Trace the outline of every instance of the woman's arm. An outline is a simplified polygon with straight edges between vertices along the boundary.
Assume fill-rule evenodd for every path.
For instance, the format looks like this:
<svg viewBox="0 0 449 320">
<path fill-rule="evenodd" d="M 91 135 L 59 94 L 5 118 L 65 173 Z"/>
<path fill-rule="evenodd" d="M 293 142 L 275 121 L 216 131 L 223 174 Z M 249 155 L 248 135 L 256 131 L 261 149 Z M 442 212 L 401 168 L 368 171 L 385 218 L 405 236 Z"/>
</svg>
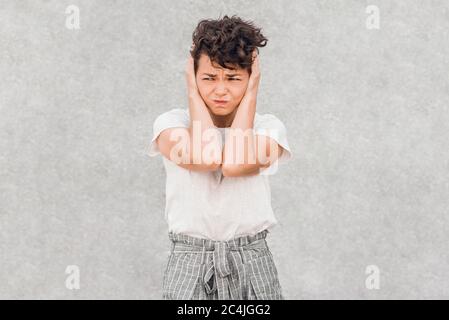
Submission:
<svg viewBox="0 0 449 320">
<path fill-rule="evenodd" d="M 230 129 L 226 136 L 226 140 L 223 152 L 223 162 L 222 167 L 223 175 L 231 177 L 259 174 L 261 168 L 267 167 L 277 159 L 282 153 L 282 148 L 274 140 L 267 136 L 255 136 L 253 132 L 254 120 L 256 109 L 257 95 L 260 79 L 259 60 L 258 56 L 254 51 L 254 61 L 252 67 L 252 71 L 246 92 L 239 106 Z"/>
<path fill-rule="evenodd" d="M 212 171 L 216 170 L 221 166 L 222 160 L 222 147 L 221 134 L 215 126 L 204 102 L 198 90 L 194 70 L 194 63 L 193 59 L 190 55 L 186 67 L 186 78 L 188 93 L 190 124 L 189 128 L 172 128 L 164 130 L 160 135 L 157 140 L 158 145 L 161 152 L 164 156 L 178 165 L 188 170 L 205 171 Z M 217 152 L 202 152 L 206 150 L 214 150 Z"/>
<path fill-rule="evenodd" d="M 189 103 L 190 121 L 189 133 L 191 138 L 191 147 L 195 147 L 198 152 L 191 152 L 190 156 L 191 163 L 198 164 L 204 164 L 213 161 L 212 170 L 217 169 L 222 163 L 222 145 L 221 134 L 218 129 L 216 129 L 206 105 L 200 94 L 196 83 L 196 79 L 194 71 L 194 61 L 192 57 L 189 57 L 186 73 Z M 218 151 L 211 156 L 206 151 L 205 155 L 202 154 L 208 144 L 208 147 Z M 198 146 L 201 146 L 199 150 Z"/>
</svg>

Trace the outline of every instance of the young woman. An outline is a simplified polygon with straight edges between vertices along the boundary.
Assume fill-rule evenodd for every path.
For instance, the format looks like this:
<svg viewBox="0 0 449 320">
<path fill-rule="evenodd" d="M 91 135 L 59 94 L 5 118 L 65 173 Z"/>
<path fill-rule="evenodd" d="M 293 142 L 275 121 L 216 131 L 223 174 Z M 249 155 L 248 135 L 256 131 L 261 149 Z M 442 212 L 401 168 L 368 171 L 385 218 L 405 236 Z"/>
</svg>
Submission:
<svg viewBox="0 0 449 320">
<path fill-rule="evenodd" d="M 266 235 L 277 222 L 271 206 L 271 196 L 268 176 L 276 172 L 278 164 L 290 159 L 292 155 L 288 143 L 285 125 L 273 114 L 260 115 L 256 110 L 257 95 L 260 78 L 258 48 L 266 45 L 267 40 L 252 23 L 235 16 L 225 16 L 220 20 L 201 20 L 193 33 L 193 43 L 186 69 L 189 108 L 176 108 L 159 115 L 154 122 L 150 156 L 162 154 L 166 175 L 166 200 L 165 217 L 168 223 L 171 252 L 163 280 L 163 299 L 283 299 L 282 292 L 275 263 L 266 241 Z"/>
</svg>

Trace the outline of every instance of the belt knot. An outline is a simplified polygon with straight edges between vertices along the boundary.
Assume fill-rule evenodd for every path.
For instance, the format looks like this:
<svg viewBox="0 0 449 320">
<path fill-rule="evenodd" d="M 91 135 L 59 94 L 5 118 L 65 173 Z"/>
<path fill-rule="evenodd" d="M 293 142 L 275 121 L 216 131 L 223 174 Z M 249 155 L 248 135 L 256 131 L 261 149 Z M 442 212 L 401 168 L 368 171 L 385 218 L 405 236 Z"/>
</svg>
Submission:
<svg viewBox="0 0 449 320">
<path fill-rule="evenodd" d="M 213 277 L 214 275 L 218 275 L 220 278 L 224 278 L 228 276 L 231 272 L 229 265 L 228 258 L 228 245 L 226 242 L 218 241 L 214 243 L 213 259 L 208 260 L 206 266 L 206 270 L 204 278 L 205 287 L 208 294 L 212 293 L 217 289 L 216 285 L 216 281 L 211 281 L 213 282 L 212 287 L 209 282 Z"/>
</svg>

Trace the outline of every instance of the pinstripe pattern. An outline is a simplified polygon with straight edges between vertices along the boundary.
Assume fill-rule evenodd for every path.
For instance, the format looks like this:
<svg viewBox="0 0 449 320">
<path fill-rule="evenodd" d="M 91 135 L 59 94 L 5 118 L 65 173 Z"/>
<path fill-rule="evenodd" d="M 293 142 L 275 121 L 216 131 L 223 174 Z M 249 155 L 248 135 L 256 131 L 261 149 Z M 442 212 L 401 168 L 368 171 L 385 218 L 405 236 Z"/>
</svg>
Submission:
<svg viewBox="0 0 449 320">
<path fill-rule="evenodd" d="M 229 241 L 216 241 L 188 236 L 183 234 L 168 233 L 172 244 L 171 252 L 164 275 L 163 284 L 163 299 L 226 300 L 232 299 L 237 300 L 284 299 L 278 277 L 277 271 L 273 257 L 267 245 L 266 239 L 267 229 L 255 235 L 236 238 Z"/>
</svg>

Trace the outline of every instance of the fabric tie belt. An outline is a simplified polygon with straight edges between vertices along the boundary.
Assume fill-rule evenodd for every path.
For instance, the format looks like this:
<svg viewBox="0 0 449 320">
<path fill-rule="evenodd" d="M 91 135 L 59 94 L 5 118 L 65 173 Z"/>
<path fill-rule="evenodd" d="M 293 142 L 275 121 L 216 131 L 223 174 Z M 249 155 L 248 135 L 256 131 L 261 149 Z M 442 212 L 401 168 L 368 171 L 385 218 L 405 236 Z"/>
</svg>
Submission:
<svg viewBox="0 0 449 320">
<path fill-rule="evenodd" d="M 242 244 L 236 239 L 228 241 L 222 241 L 202 240 L 202 243 L 187 243 L 180 241 L 174 241 L 174 245 L 172 251 L 176 253 L 202 253 L 200 274 L 204 275 L 202 280 L 207 293 L 211 294 L 218 290 L 218 298 L 222 300 L 231 299 L 239 299 L 238 294 L 233 282 L 230 278 L 231 270 L 228 258 L 231 251 L 239 251 L 243 263 L 245 263 L 245 257 L 243 251 L 267 249 L 267 244 L 265 239 L 266 231 L 256 234 L 257 238 L 251 242 Z M 205 258 L 206 252 L 212 252 L 212 258 L 208 258 L 205 264 Z"/>
</svg>

